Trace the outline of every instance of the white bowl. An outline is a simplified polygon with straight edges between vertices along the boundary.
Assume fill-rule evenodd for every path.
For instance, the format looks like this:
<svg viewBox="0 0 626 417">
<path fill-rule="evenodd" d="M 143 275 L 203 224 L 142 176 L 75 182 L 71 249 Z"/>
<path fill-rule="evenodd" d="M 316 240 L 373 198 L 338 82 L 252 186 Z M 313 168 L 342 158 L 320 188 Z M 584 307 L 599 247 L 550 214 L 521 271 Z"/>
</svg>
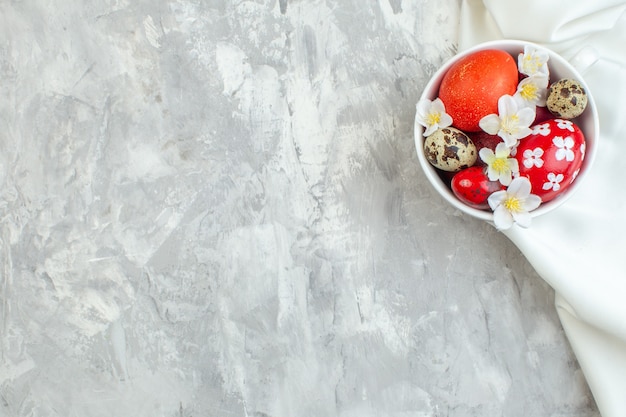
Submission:
<svg viewBox="0 0 626 417">
<path fill-rule="evenodd" d="M 518 53 L 523 52 L 525 46 L 530 45 L 538 49 L 547 51 L 549 55 L 548 66 L 550 70 L 550 78 L 551 82 L 564 78 L 570 78 L 578 80 L 584 88 L 588 97 L 588 104 L 582 115 L 573 120 L 579 127 L 585 136 L 586 146 L 585 156 L 579 174 L 574 182 L 558 196 L 552 200 L 541 204 L 538 208 L 530 212 L 531 216 L 535 217 L 554 210 L 568 200 L 576 191 L 584 181 L 596 156 L 599 134 L 599 122 L 596 105 L 589 89 L 580 73 L 562 57 L 555 52 L 542 46 L 529 42 L 517 40 L 499 40 L 479 44 L 456 55 L 448 61 L 435 73 L 427 84 L 420 98 L 432 100 L 437 98 L 440 84 L 447 70 L 459 59 L 476 51 L 488 49 L 499 49 L 510 53 L 517 64 Z M 468 206 L 457 198 L 447 184 L 440 176 L 437 169 L 428 162 L 424 150 L 424 127 L 415 120 L 414 129 L 415 142 L 419 163 L 426 176 L 437 192 L 450 204 L 463 212 L 475 217 L 486 221 L 493 222 L 493 213 L 489 210 L 481 210 Z"/>
</svg>

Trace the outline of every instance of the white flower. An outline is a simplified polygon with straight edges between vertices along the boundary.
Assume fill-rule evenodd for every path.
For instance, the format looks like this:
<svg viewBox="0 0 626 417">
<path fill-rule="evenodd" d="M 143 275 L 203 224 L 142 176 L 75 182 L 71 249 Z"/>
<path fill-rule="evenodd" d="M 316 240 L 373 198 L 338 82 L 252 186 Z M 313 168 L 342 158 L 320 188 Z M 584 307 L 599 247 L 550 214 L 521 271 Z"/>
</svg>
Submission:
<svg viewBox="0 0 626 417">
<path fill-rule="evenodd" d="M 535 135 L 539 134 L 543 136 L 548 136 L 551 132 L 549 123 L 545 123 L 543 124 L 537 125 L 532 128 L 532 134 Z"/>
<path fill-rule="evenodd" d="M 561 187 L 560 183 L 562 182 L 564 178 L 564 174 L 559 174 L 555 175 L 553 172 L 549 172 L 547 176 L 547 182 L 546 182 L 542 185 L 543 190 L 548 190 L 552 189 L 554 191 L 558 191 Z"/>
<path fill-rule="evenodd" d="M 569 162 L 573 161 L 575 156 L 572 149 L 574 145 L 574 140 L 569 136 L 565 138 L 559 136 L 555 136 L 552 141 L 553 143 L 558 149 L 555 154 L 556 160 L 560 161 L 564 159 Z"/>
<path fill-rule="evenodd" d="M 446 113 L 444 103 L 438 98 L 431 102 L 429 99 L 423 99 L 418 102 L 416 108 L 416 121 L 421 125 L 425 127 L 425 130 L 422 136 L 428 136 L 438 129 L 448 127 L 452 124 L 452 117 Z"/>
<path fill-rule="evenodd" d="M 520 98 L 527 106 L 545 106 L 548 93 L 548 85 L 549 81 L 547 76 L 540 74 L 525 78 L 519 82 L 515 96 Z"/>
<path fill-rule="evenodd" d="M 542 157 L 544 153 L 543 149 L 538 147 L 533 150 L 526 149 L 523 154 L 524 159 L 522 164 L 529 169 L 534 166 L 538 168 L 542 167 L 544 163 Z"/>
<path fill-rule="evenodd" d="M 557 126 L 561 129 L 565 129 L 571 131 L 569 132 L 574 132 L 574 125 L 572 121 L 568 120 L 559 119 L 555 119 L 556 123 L 557 121 Z"/>
<path fill-rule="evenodd" d="M 547 51 L 537 49 L 532 46 L 525 46 L 523 53 L 519 54 L 518 59 L 518 68 L 521 73 L 530 76 L 541 74 L 549 77 L 549 71 L 547 63 L 549 59 L 549 56 Z"/>
<path fill-rule="evenodd" d="M 517 175 L 519 172 L 519 168 L 518 161 L 514 158 L 509 158 L 511 149 L 507 147 L 505 143 L 501 142 L 495 147 L 495 153 L 489 148 L 485 147 L 480 149 L 479 154 L 480 158 L 488 165 L 487 174 L 490 181 L 499 181 L 504 185 L 508 185 L 511 183 L 513 175 Z"/>
<path fill-rule="evenodd" d="M 499 98 L 498 105 L 498 115 L 491 114 L 484 117 L 478 122 L 481 129 L 490 134 L 500 136 L 508 147 L 512 147 L 516 145 L 518 139 L 528 136 L 532 131 L 529 127 L 534 120 L 536 115 L 534 107 L 528 107 L 523 104 L 520 99 L 517 99 L 509 95 L 504 95 Z"/>
<path fill-rule="evenodd" d="M 497 229 L 502 230 L 508 229 L 515 223 L 522 227 L 529 227 L 531 222 L 531 217 L 529 212 L 537 208 L 541 203 L 541 197 L 530 193 L 531 189 L 531 184 L 527 177 L 517 177 L 512 181 L 507 190 L 497 191 L 491 194 L 488 198 L 488 204 L 494 212 L 494 222 Z"/>
</svg>

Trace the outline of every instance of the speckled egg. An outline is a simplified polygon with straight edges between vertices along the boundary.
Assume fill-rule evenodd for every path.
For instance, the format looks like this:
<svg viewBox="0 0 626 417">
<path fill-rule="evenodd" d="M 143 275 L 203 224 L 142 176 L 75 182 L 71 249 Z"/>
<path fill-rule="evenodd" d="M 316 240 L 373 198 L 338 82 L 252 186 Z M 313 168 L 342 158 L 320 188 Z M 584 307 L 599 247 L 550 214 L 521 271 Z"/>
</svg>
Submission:
<svg viewBox="0 0 626 417">
<path fill-rule="evenodd" d="M 572 119 L 582 114 L 586 107 L 588 102 L 587 95 L 583 87 L 578 81 L 571 79 L 562 79 L 550 85 L 546 104 L 549 111 L 556 116 L 565 119 Z"/>
<path fill-rule="evenodd" d="M 435 167 L 441 170 L 449 172 L 456 172 L 471 166 L 476 162 L 477 156 L 477 150 L 474 144 L 468 136 L 459 129 L 450 127 L 439 129 L 426 138 L 424 144 L 424 150 L 427 160 Z"/>
<path fill-rule="evenodd" d="M 498 100 L 503 94 L 514 95 L 518 85 L 518 72 L 516 60 L 508 52 L 497 49 L 485 49 L 470 53 L 462 57 L 449 67 L 441 81 L 438 95 L 444 104 L 446 112 L 453 118 L 452 126 L 467 132 L 475 132 L 482 131 L 478 123 L 483 117 L 498 111 Z"/>
<path fill-rule="evenodd" d="M 464 169 L 455 174 L 451 182 L 451 189 L 457 198 L 469 206 L 478 209 L 489 209 L 488 198 L 493 192 L 505 189 L 507 188 L 498 181 L 490 181 L 488 177 L 484 166 L 475 165 L 466 169 Z"/>
</svg>

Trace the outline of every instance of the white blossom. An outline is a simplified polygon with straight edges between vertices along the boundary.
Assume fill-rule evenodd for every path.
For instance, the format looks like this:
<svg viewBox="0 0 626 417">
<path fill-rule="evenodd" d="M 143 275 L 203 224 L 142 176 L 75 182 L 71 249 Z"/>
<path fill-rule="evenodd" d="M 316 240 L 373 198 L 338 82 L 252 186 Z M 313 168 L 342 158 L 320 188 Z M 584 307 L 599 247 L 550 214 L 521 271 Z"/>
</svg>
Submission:
<svg viewBox="0 0 626 417">
<path fill-rule="evenodd" d="M 532 131 L 530 127 L 534 120 L 536 115 L 534 107 L 528 107 L 523 104 L 521 100 L 509 95 L 502 95 L 498 101 L 498 114 L 491 114 L 484 117 L 478 122 L 481 129 L 490 134 L 500 136 L 508 147 L 513 147 L 517 144 L 517 140 L 521 139 L 529 135 Z"/>
<path fill-rule="evenodd" d="M 520 81 L 518 85 L 517 90 L 514 96 L 519 98 L 528 106 L 545 106 L 548 93 L 548 86 L 549 80 L 547 76 L 541 74 L 539 75 L 527 77 Z"/>
<path fill-rule="evenodd" d="M 530 226 L 531 220 L 531 216 L 529 212 L 537 208 L 541 203 L 541 197 L 530 193 L 531 189 L 529 178 L 520 176 L 514 179 L 506 190 L 497 191 L 491 194 L 488 198 L 488 203 L 494 213 L 494 224 L 498 230 L 505 230 L 510 228 L 513 224 L 517 224 L 522 227 L 526 228 Z"/>
<path fill-rule="evenodd" d="M 423 99 L 418 102 L 416 108 L 416 121 L 421 125 L 425 127 L 425 130 L 422 136 L 428 136 L 438 129 L 448 127 L 452 124 L 452 117 L 445 112 L 445 106 L 441 99 L 437 98 L 433 101 L 427 99 Z"/>
<path fill-rule="evenodd" d="M 518 69 L 520 73 L 530 76 L 534 76 L 540 74 L 544 74 L 547 78 L 549 75 L 549 71 L 547 63 L 549 59 L 549 55 L 547 51 L 538 49 L 532 46 L 526 45 L 523 53 L 519 54 L 518 59 Z"/>
<path fill-rule="evenodd" d="M 519 168 L 518 161 L 514 158 L 509 158 L 511 150 L 503 141 L 495 147 L 495 153 L 489 148 L 485 147 L 479 150 L 479 155 L 483 162 L 487 163 L 487 175 L 490 181 L 500 181 L 501 184 L 508 185 L 511 183 L 513 176 L 519 174 Z"/>
</svg>

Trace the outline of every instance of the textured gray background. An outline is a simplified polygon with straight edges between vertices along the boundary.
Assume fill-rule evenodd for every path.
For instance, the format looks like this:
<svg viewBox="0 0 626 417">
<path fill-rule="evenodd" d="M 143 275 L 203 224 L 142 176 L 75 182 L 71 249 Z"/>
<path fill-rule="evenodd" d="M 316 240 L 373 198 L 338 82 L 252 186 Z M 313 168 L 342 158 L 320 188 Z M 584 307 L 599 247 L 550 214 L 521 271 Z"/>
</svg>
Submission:
<svg viewBox="0 0 626 417">
<path fill-rule="evenodd" d="M 595 417 L 599 415 L 553 309 L 553 293 L 506 238 L 491 227 L 450 208 L 435 194 L 418 167 L 412 133 L 415 104 L 430 74 L 455 52 L 459 5 L 458 0 L 295 1 L 45 1 L 0 1 L 0 260 L 0 416 L 90 416 L 417 417 L 446 416 Z"/>
</svg>

